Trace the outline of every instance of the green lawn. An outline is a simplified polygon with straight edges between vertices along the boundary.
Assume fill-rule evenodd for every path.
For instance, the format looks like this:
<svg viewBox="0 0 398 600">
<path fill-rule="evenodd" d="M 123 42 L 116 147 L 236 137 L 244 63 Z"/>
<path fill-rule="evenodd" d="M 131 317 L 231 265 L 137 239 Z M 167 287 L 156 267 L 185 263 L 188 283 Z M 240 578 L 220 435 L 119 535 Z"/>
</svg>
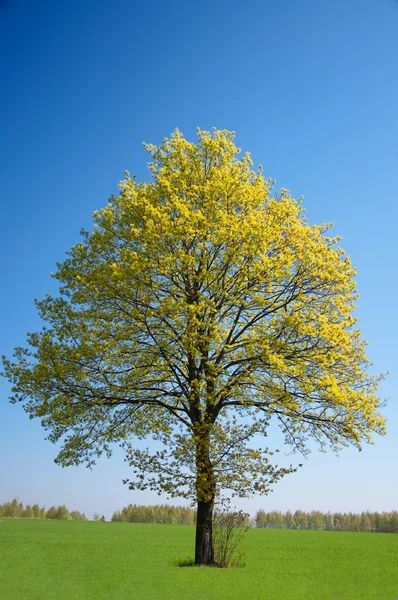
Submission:
<svg viewBox="0 0 398 600">
<path fill-rule="evenodd" d="M 234 569 L 178 567 L 177 561 L 193 556 L 194 528 L 187 526 L 24 520 L 0 520 L 0 600 L 86 600 L 119 599 L 144 600 L 158 599 L 201 600 L 224 599 L 255 600 L 344 600 L 348 599 L 369 600 L 398 600 L 398 535 L 336 532 L 265 530 L 249 530 L 241 547 L 245 554 L 246 567 Z"/>
</svg>

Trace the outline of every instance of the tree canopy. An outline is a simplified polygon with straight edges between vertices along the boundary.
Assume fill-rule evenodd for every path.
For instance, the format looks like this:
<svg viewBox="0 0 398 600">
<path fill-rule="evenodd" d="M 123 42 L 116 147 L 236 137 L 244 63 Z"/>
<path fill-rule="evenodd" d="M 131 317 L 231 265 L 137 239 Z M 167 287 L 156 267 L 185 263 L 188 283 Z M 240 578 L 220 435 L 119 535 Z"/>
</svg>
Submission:
<svg viewBox="0 0 398 600">
<path fill-rule="evenodd" d="M 271 484 L 295 469 L 272 466 L 269 448 L 250 441 L 266 434 L 271 417 L 279 423 L 288 443 L 305 452 L 310 437 L 335 449 L 350 444 L 359 447 L 386 428 L 379 411 L 378 378 L 369 374 L 365 345 L 353 314 L 357 298 L 355 271 L 336 237 L 329 236 L 330 225 L 309 225 L 300 201 L 285 190 L 273 194 L 273 185 L 234 144 L 234 133 L 224 130 L 198 131 L 197 143 L 188 142 L 177 130 L 159 146 L 144 145 L 151 156 L 149 182 L 138 182 L 127 173 L 118 195 L 94 215 L 94 231 L 82 231 L 82 241 L 73 247 L 54 275 L 60 285 L 59 295 L 36 302 L 45 326 L 41 332 L 28 334 L 29 348 L 16 348 L 14 361 L 4 360 L 6 374 L 14 384 L 12 402 L 22 402 L 31 417 L 40 417 L 50 440 L 64 444 L 56 460 L 63 465 L 94 462 L 102 452 L 110 453 L 114 442 L 123 444 L 136 477 L 128 482 L 135 490 L 148 488 L 211 505 L 218 490 L 229 489 L 240 496 L 267 492 Z M 155 438 L 155 449 L 136 447 L 134 439 Z"/>
</svg>

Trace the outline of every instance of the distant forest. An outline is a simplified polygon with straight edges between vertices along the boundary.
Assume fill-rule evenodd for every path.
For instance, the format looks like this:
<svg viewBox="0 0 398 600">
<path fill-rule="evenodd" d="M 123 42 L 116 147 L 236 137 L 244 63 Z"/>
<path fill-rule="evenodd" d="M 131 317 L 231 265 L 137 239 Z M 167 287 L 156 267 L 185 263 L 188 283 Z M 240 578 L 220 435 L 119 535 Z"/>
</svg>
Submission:
<svg viewBox="0 0 398 600">
<path fill-rule="evenodd" d="M 283 513 L 279 511 L 267 512 L 263 510 L 259 510 L 249 524 L 253 527 L 286 529 L 344 531 L 363 532 L 398 533 L 398 511 L 386 512 L 364 512 L 360 514 L 350 513 L 323 513 L 319 511 L 306 512 L 299 510 L 293 513 L 289 511 Z M 121 510 L 113 512 L 112 522 L 154 523 L 191 525 L 195 524 L 196 511 L 188 507 L 162 505 L 148 506 L 131 504 Z M 17 498 L 9 502 L 0 504 L 0 518 L 24 518 L 72 520 L 88 520 L 85 514 L 75 510 L 70 511 L 63 505 L 51 507 L 47 509 L 36 504 L 24 506 Z M 104 521 L 105 517 L 95 513 L 93 519 L 97 521 Z"/>
<path fill-rule="evenodd" d="M 0 518 L 5 517 L 9 518 L 48 519 L 71 520 L 88 520 L 84 513 L 75 510 L 69 511 L 64 505 L 52 506 L 49 508 L 41 507 L 37 504 L 24 506 L 23 503 L 14 498 L 11 502 L 0 504 Z"/>
<path fill-rule="evenodd" d="M 360 514 L 350 513 L 324 513 L 317 511 L 306 512 L 299 510 L 293 513 L 289 511 L 285 513 L 277 511 L 267 512 L 260 510 L 256 513 L 254 526 L 259 527 L 310 530 L 320 530 L 341 531 L 364 532 L 398 533 L 398 511 L 380 513 L 367 511 Z"/>
<path fill-rule="evenodd" d="M 151 523 L 178 524 L 186 524 L 191 525 L 195 523 L 196 511 L 188 507 L 184 507 L 165 505 L 146 506 L 140 505 L 133 505 L 131 504 L 120 511 L 114 512 L 111 520 L 114 522 L 128 522 Z"/>
</svg>

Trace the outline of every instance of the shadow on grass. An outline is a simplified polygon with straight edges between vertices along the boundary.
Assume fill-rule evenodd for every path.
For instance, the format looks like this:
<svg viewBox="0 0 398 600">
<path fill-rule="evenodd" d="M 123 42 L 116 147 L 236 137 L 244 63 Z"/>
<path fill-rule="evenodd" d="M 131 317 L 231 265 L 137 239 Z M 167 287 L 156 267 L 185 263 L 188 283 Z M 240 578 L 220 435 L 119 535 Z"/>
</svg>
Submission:
<svg viewBox="0 0 398 600">
<path fill-rule="evenodd" d="M 201 566 L 196 564 L 195 563 L 194 559 L 190 558 L 186 558 L 184 559 L 177 559 L 171 563 L 175 566 L 182 567 L 196 567 Z"/>
<path fill-rule="evenodd" d="M 219 564 L 207 565 L 199 565 L 195 563 L 194 559 L 190 558 L 183 559 L 177 559 L 171 562 L 172 566 L 183 567 L 206 568 L 223 568 L 221 569 L 230 568 L 244 568 L 247 564 L 243 562 L 239 562 L 239 564 L 231 564 L 223 565 Z"/>
</svg>

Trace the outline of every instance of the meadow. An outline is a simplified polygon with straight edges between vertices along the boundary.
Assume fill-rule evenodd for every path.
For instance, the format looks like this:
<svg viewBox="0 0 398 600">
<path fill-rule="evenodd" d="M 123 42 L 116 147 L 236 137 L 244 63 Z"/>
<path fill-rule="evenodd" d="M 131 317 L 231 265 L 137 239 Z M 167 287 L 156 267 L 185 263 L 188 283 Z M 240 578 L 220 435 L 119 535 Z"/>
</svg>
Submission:
<svg viewBox="0 0 398 600">
<path fill-rule="evenodd" d="M 233 569 L 220 569 L 204 567 L 180 567 L 179 563 L 193 556 L 194 530 L 193 526 L 122 523 L 101 523 L 76 521 L 0 520 L 0 600 L 174 600 L 236 600 L 398 600 L 398 534 L 252 529 L 248 531 L 242 544 L 245 566 Z"/>
</svg>

